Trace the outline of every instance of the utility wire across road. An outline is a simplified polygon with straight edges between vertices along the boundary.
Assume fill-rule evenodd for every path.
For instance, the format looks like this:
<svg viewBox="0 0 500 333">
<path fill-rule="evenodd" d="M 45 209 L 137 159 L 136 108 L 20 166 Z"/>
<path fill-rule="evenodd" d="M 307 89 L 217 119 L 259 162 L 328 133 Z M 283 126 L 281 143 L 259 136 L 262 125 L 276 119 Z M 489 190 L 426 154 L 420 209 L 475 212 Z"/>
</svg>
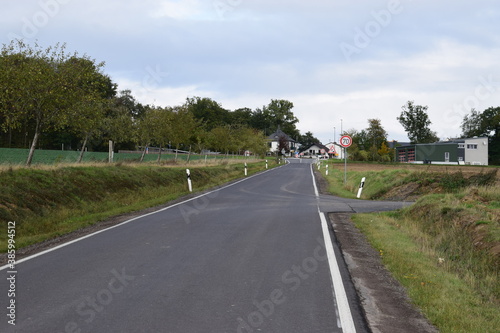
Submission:
<svg viewBox="0 0 500 333">
<path fill-rule="evenodd" d="M 397 209 L 405 203 L 350 200 L 318 195 L 311 164 L 292 159 L 288 165 L 261 173 L 216 190 L 123 223 L 20 261 L 16 267 L 16 326 L 10 325 L 5 314 L 0 324 L 0 332 L 94 332 L 177 332 L 181 333 L 200 332 L 341 332 L 346 333 L 367 331 L 354 290 L 324 212 L 360 212 Z M 0 280 L 1 308 L 6 312 L 9 281 L 4 277 Z M 0 274 L 7 276 L 8 267 L 0 267 Z"/>
</svg>

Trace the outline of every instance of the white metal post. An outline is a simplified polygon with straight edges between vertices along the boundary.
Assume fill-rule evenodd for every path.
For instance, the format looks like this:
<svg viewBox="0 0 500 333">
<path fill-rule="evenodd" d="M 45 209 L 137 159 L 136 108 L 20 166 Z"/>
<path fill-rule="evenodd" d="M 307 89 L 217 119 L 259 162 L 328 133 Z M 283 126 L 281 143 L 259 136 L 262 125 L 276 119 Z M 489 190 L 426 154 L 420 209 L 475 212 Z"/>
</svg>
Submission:
<svg viewBox="0 0 500 333">
<path fill-rule="evenodd" d="M 113 141 L 111 140 L 109 140 L 109 154 L 108 159 L 109 163 L 112 163 L 113 161 Z"/>
</svg>

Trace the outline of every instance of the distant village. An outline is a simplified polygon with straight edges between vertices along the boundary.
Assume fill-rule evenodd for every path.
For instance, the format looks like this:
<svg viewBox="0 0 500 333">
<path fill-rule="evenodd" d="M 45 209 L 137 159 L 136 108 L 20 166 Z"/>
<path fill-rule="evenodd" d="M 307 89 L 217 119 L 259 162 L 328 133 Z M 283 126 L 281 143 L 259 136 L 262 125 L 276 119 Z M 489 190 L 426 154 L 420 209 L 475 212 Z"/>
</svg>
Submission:
<svg viewBox="0 0 500 333">
<path fill-rule="evenodd" d="M 454 139 L 447 141 L 440 141 L 432 143 L 414 144 L 407 142 L 390 141 L 386 143 L 394 155 L 393 160 L 397 162 L 405 163 L 426 164 L 463 165 L 488 165 L 488 137 L 472 137 L 474 138 Z M 289 157 L 306 158 L 344 159 L 349 150 L 340 145 L 340 143 L 334 141 L 325 144 L 317 143 L 312 144 L 307 147 L 303 146 L 280 129 L 279 129 L 267 137 L 269 149 L 268 154 L 281 153 Z"/>
</svg>

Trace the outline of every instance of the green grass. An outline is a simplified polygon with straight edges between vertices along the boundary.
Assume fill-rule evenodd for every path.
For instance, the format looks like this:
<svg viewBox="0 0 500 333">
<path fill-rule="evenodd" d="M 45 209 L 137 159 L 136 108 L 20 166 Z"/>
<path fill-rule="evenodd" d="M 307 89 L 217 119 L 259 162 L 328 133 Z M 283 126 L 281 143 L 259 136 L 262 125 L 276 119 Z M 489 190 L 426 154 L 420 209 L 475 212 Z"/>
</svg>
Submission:
<svg viewBox="0 0 500 333">
<path fill-rule="evenodd" d="M 352 217 L 355 224 L 368 238 L 373 247 L 379 250 L 384 264 L 398 281 L 407 289 L 409 296 L 414 304 L 421 309 L 425 316 L 442 332 L 459 333 L 479 333 L 498 332 L 500 321 L 498 297 L 498 268 L 489 267 L 476 264 L 470 265 L 475 256 L 462 257 L 452 251 L 450 247 L 435 246 L 436 239 L 441 237 L 431 236 L 421 230 L 416 221 L 408 218 L 402 218 L 396 214 L 385 213 L 383 214 L 358 214 Z M 441 246 L 447 242 L 443 240 Z"/>
<path fill-rule="evenodd" d="M 334 168 L 330 167 L 328 176 L 325 176 L 329 183 L 329 193 L 346 198 L 356 198 L 360 183 L 363 177 L 367 177 L 365 183 L 362 193 L 361 199 L 374 199 L 379 197 L 395 186 L 403 184 L 405 179 L 411 172 L 407 170 L 386 170 L 378 172 L 374 171 L 366 172 L 349 171 L 347 174 L 347 183 L 344 185 L 344 170 L 336 165 Z M 322 170 L 323 176 L 325 172 L 324 166 Z"/>
<path fill-rule="evenodd" d="M 35 150 L 32 164 L 56 164 L 75 163 L 78 159 L 80 152 L 76 151 L 48 150 Z M 29 149 L 0 148 L 0 164 L 15 165 L 24 165 L 28 157 Z M 104 162 L 108 161 L 108 152 L 85 152 L 82 162 Z M 114 153 L 114 162 L 126 161 L 133 162 L 138 162 L 141 155 L 132 153 Z M 144 162 L 155 162 L 158 158 L 158 154 L 146 154 L 144 158 Z M 175 154 L 162 154 L 161 161 L 171 161 L 175 159 Z M 205 155 L 197 155 L 193 154 L 189 157 L 191 161 L 201 160 L 205 160 Z M 226 155 L 208 155 L 206 159 L 224 159 Z M 177 154 L 178 161 L 187 161 L 188 155 L 186 154 Z M 240 155 L 235 157 L 242 158 Z"/>
<path fill-rule="evenodd" d="M 162 204 L 179 197 L 188 194 L 186 175 L 186 167 L 168 167 L 149 164 L 127 165 L 120 163 L 87 166 L 69 166 L 37 168 L 10 168 L 0 172 L 0 239 L 0 251 L 5 253 L 7 245 L 7 221 L 16 221 L 16 246 L 20 248 L 58 236 L 85 227 L 112 216 Z M 235 179 L 244 177 L 244 163 L 226 163 L 226 164 L 207 167 L 197 166 L 189 166 L 194 190 L 198 191 L 228 182 Z M 265 161 L 248 163 L 248 175 L 265 170 Z M 269 167 L 276 167 L 275 161 L 269 161 Z"/>
<path fill-rule="evenodd" d="M 500 189 L 495 185 L 496 169 L 482 172 L 466 177 L 460 172 L 427 172 L 420 169 L 410 170 L 386 170 L 378 172 L 348 172 L 348 183 L 343 185 L 343 169 L 335 165 L 327 177 L 332 194 L 354 198 L 362 176 L 367 177 L 362 198 L 371 199 L 378 198 L 393 187 L 413 182 L 427 189 L 434 189 L 439 193 L 422 196 L 414 205 L 396 212 L 373 214 L 357 214 L 352 217 L 355 224 L 367 237 L 373 247 L 379 250 L 384 264 L 406 289 L 412 301 L 441 332 L 497 332 L 500 325 L 500 285 L 499 281 L 500 263 L 497 247 L 500 241 Z"/>
</svg>

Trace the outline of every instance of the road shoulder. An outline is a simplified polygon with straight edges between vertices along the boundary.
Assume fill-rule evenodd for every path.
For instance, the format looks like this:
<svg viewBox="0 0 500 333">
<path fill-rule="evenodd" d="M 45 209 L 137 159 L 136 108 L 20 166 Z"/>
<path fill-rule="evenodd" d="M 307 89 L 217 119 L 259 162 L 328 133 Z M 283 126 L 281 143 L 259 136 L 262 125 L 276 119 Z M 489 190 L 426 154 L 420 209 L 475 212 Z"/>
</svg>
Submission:
<svg viewBox="0 0 500 333">
<path fill-rule="evenodd" d="M 350 218 L 351 214 L 343 213 L 330 213 L 328 216 L 333 226 L 333 229 L 339 244 L 366 317 L 369 326 L 373 333 L 384 332 L 406 332 L 425 333 L 437 331 L 415 307 L 411 304 L 406 291 L 384 266 L 377 251 L 370 245 L 363 234 L 355 227 Z"/>
<path fill-rule="evenodd" d="M 342 253 L 361 304 L 368 326 L 373 333 L 413 332 L 418 333 L 438 332 L 416 307 L 412 305 L 405 289 L 384 266 L 377 251 L 369 244 L 366 238 L 355 226 L 351 220 L 351 213 L 329 213 L 328 217 Z M 319 172 L 315 171 L 315 177 L 320 194 L 328 195 L 327 191 L 328 185 L 326 181 Z"/>
</svg>

